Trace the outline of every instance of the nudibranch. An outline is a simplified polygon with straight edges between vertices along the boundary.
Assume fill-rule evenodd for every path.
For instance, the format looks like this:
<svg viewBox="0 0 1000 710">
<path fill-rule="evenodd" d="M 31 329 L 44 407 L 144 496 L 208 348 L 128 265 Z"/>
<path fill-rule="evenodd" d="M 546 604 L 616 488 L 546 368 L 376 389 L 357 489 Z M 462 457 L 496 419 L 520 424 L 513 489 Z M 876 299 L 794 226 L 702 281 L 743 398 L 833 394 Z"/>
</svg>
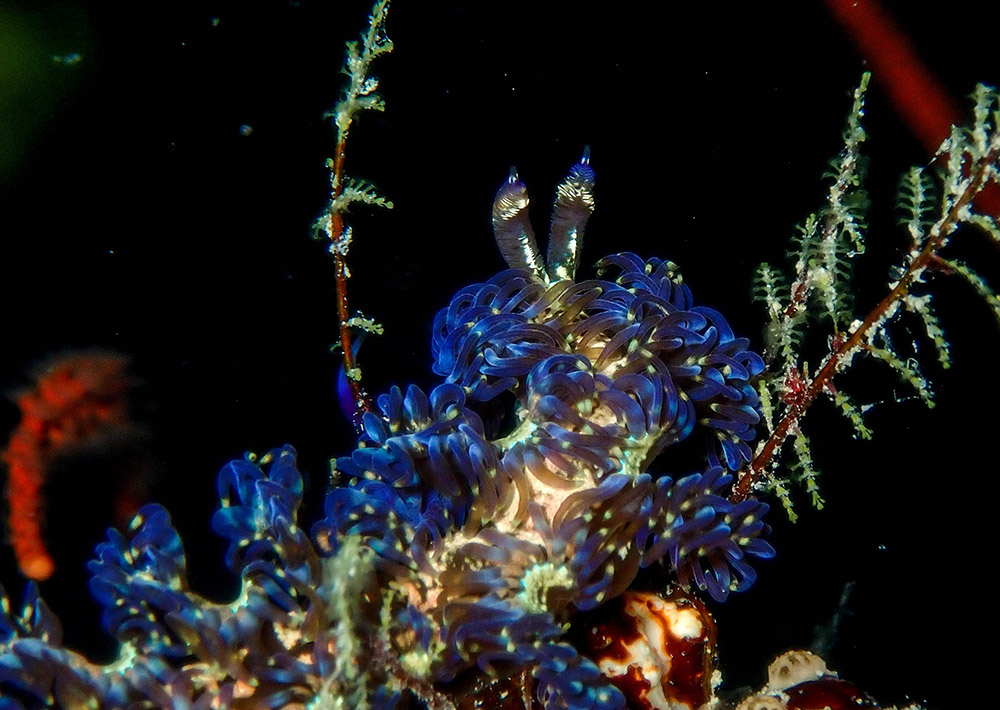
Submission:
<svg viewBox="0 0 1000 710">
<path fill-rule="evenodd" d="M 105 607 L 104 622 L 123 647 L 118 661 L 102 667 L 60 647 L 59 625 L 31 586 L 23 613 L 11 614 L 5 598 L 0 619 L 0 707 L 329 708 L 396 708 L 409 692 L 422 699 L 455 697 L 464 678 L 534 678 L 534 696 L 547 710 L 623 709 L 627 700 L 596 651 L 572 640 L 573 617 L 621 596 L 642 568 L 663 564 L 675 575 L 677 588 L 722 599 L 753 584 L 752 558 L 770 558 L 764 503 L 751 498 L 737 504 L 726 499 L 732 472 L 748 460 L 759 416 L 752 378 L 765 367 L 746 339 L 735 336 L 720 312 L 695 304 L 674 263 L 622 253 L 600 260 L 596 279 L 575 280 L 584 229 L 593 208 L 594 176 L 586 153 L 558 189 L 546 260 L 540 256 L 528 217 L 528 194 L 515 172 L 501 189 L 492 210 L 497 241 L 511 269 L 460 290 L 433 322 L 433 371 L 444 380 L 431 390 L 391 388 L 365 416 L 357 450 L 335 462 L 341 483 L 326 493 L 324 515 L 307 535 L 297 522 L 304 487 L 291 447 L 230 463 L 218 476 L 222 505 L 212 524 L 230 543 L 226 564 L 244 580 L 241 594 L 232 603 L 211 603 L 188 588 L 182 543 L 163 507 L 147 505 L 124 535 L 113 530 L 90 566 L 93 592 Z M 704 470 L 678 478 L 652 472 L 654 459 L 675 444 L 697 436 L 708 441 Z"/>
<path fill-rule="evenodd" d="M 418 387 L 395 388 L 378 399 L 378 413 L 367 413 L 359 448 L 336 465 L 349 484 L 328 493 L 325 518 L 313 530 L 323 554 L 335 554 L 343 540 L 359 536 L 378 556 L 376 568 L 396 597 L 391 610 L 399 626 L 414 629 L 395 648 L 403 662 L 435 683 L 447 682 L 472 665 L 492 674 L 534 665 L 539 699 L 549 708 L 618 708 L 625 702 L 619 690 L 603 681 L 596 665 L 561 638 L 572 613 L 592 609 L 624 592 L 641 568 L 664 560 L 673 568 L 682 589 L 697 588 L 720 600 L 751 585 L 755 577 L 748 558 L 773 556 L 773 549 L 761 537 L 767 505 L 752 499 L 733 505 L 724 497 L 733 471 L 748 460 L 758 414 L 752 379 L 764 365 L 717 311 L 695 304 L 674 263 L 619 253 L 598 262 L 598 279 L 574 281 L 584 229 L 592 210 L 594 177 L 587 152 L 557 190 L 547 260 L 541 256 L 528 218 L 528 193 L 514 170 L 496 198 L 492 215 L 496 239 L 511 269 L 459 291 L 433 322 L 433 371 L 445 379 L 427 395 Z M 648 472 L 655 456 L 697 432 L 711 438 L 707 470 L 677 479 Z"/>
</svg>

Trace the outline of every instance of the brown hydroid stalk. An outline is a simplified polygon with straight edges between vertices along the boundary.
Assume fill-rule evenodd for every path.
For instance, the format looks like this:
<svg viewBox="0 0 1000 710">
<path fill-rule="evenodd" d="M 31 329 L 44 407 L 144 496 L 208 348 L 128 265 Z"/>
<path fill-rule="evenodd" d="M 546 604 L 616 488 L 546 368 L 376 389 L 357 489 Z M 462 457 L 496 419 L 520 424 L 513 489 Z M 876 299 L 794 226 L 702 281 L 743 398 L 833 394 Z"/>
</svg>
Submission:
<svg viewBox="0 0 1000 710">
<path fill-rule="evenodd" d="M 947 242 L 948 235 L 955 229 L 961 213 L 968 206 L 983 187 L 988 177 L 990 168 L 1000 157 L 996 148 L 986 153 L 964 191 L 954 202 L 944 219 L 932 228 L 932 232 L 920 253 L 910 264 L 893 289 L 872 309 L 853 333 L 834 350 L 797 401 L 789 405 L 788 411 L 776 426 L 768 439 L 735 485 L 729 500 L 736 503 L 745 500 L 757 484 L 763 480 L 769 467 L 788 435 L 801 419 L 810 406 L 829 384 L 844 362 L 861 345 L 873 327 L 883 322 L 892 309 L 908 294 L 916 276 L 937 260 L 937 253 Z"/>
<path fill-rule="evenodd" d="M 353 201 L 389 208 L 392 203 L 377 195 L 370 183 L 346 179 L 344 173 L 346 145 L 354 115 L 363 110 L 383 111 L 384 103 L 376 92 L 379 81 L 368 74 L 373 59 L 392 50 L 392 43 L 385 34 L 384 26 L 388 9 L 388 0 L 379 0 L 372 8 L 367 32 L 362 35 L 361 42 L 348 43 L 348 53 L 343 72 L 350 77 L 350 81 L 334 111 L 329 114 L 337 128 L 337 140 L 334 157 L 326 162 L 330 170 L 331 196 L 327 209 L 316 224 L 317 232 L 330 240 L 330 251 L 334 261 L 339 339 L 343 363 L 352 397 L 352 423 L 359 432 L 364 413 L 372 410 L 372 403 L 361 382 L 361 375 L 354 356 L 352 345 L 352 329 L 359 319 L 351 317 L 346 286 L 350 274 L 346 262 L 351 239 L 350 231 L 344 221 L 344 212 Z M 368 324 L 368 328 L 375 329 L 374 325 Z"/>
</svg>

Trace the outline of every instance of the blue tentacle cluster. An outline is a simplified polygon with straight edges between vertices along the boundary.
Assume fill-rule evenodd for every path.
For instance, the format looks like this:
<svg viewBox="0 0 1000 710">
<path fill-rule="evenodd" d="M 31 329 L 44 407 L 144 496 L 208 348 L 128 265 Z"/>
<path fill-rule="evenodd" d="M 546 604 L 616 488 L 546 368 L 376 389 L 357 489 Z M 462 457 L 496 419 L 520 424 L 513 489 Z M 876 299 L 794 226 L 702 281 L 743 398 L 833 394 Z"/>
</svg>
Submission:
<svg viewBox="0 0 1000 710">
<path fill-rule="evenodd" d="M 618 690 L 596 681 L 596 667 L 559 641 L 562 625 L 574 611 L 592 609 L 626 589 L 640 568 L 663 560 L 672 566 L 682 587 L 702 589 L 718 600 L 753 583 L 750 557 L 772 557 L 773 550 L 762 538 L 766 505 L 753 499 L 734 506 L 724 496 L 732 471 L 749 459 L 758 401 L 750 381 L 764 365 L 715 310 L 696 306 L 673 264 L 619 253 L 598 263 L 603 272 L 618 271 L 617 278 L 547 283 L 538 272 L 513 269 L 461 290 L 433 322 L 433 370 L 445 379 L 429 396 L 417 387 L 392 390 L 378 399 L 378 413 L 366 415 L 359 449 L 336 463 L 349 484 L 328 494 L 325 517 L 312 530 L 324 554 L 336 554 L 342 541 L 359 535 L 377 555 L 376 567 L 399 596 L 397 616 L 421 631 L 396 648 L 402 658 L 424 658 L 427 679 L 445 683 L 472 665 L 493 673 L 503 666 L 537 664 L 538 695 L 549 708 L 619 708 L 624 701 Z M 707 471 L 677 480 L 648 473 L 648 464 L 663 450 L 699 429 L 711 435 Z M 513 402 L 514 412 L 505 429 L 490 413 Z"/>
<path fill-rule="evenodd" d="M 303 482 L 295 466 L 294 450 L 288 447 L 268 453 L 259 464 L 244 459 L 232 462 L 218 474 L 222 505 L 213 522 L 215 530 L 230 540 L 226 564 L 243 579 L 240 597 L 230 604 L 214 604 L 190 590 L 187 583 L 184 550 L 166 511 L 158 505 L 144 506 L 126 534 L 110 531 L 108 540 L 97 548 L 97 559 L 90 563 L 92 592 L 104 606 L 104 624 L 122 647 L 118 662 L 101 667 L 60 646 L 59 627 L 31 584 L 21 615 L 12 615 L 5 595 L 0 620 L 0 708 L 15 710 L 46 707 L 153 708 L 235 708 L 252 695 L 254 707 L 277 708 L 310 701 L 321 695 L 336 666 L 336 636 L 329 623 L 329 602 L 321 592 L 324 583 L 321 559 L 307 535 L 295 525 Z M 391 708 L 396 693 L 388 693 L 376 674 L 367 693 Z"/>
</svg>

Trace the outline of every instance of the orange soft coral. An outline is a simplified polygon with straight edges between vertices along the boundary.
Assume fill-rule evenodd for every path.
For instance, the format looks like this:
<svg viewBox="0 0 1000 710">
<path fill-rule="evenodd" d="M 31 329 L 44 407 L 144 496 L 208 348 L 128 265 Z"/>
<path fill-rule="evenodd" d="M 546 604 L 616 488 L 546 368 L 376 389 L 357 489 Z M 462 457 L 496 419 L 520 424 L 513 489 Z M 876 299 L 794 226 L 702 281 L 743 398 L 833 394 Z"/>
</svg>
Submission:
<svg viewBox="0 0 1000 710">
<path fill-rule="evenodd" d="M 49 468 L 57 457 L 97 436 L 126 425 L 128 421 L 127 393 L 131 384 L 126 373 L 128 360 L 124 355 L 104 351 L 71 352 L 54 358 L 39 369 L 34 387 L 19 394 L 15 400 L 21 412 L 21 420 L 0 458 L 8 469 L 7 496 L 10 512 L 11 541 L 22 573 L 33 579 L 44 580 L 53 574 L 54 564 L 43 541 L 44 507 L 43 488 Z"/>
</svg>

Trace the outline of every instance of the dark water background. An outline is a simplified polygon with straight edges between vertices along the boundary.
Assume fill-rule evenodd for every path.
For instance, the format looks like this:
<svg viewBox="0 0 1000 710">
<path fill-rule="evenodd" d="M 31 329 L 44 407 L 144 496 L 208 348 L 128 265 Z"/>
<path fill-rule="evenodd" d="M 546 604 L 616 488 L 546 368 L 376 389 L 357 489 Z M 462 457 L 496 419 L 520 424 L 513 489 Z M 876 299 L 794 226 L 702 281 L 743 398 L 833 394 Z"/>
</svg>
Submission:
<svg viewBox="0 0 1000 710">
<path fill-rule="evenodd" d="M 310 223 L 325 201 L 333 132 L 322 116 L 340 94 L 344 40 L 356 36 L 366 20 L 365 2 L 149 2 L 118 9 L 99 2 L 0 1 L 0 148 L 0 302 L 4 303 L 0 386 L 15 389 L 32 363 L 70 348 L 98 346 L 129 353 L 142 380 L 142 415 L 153 433 L 147 452 L 154 498 L 169 506 L 184 537 L 195 586 L 218 600 L 230 595 L 236 582 L 220 571 L 223 547 L 209 530 L 217 469 L 230 458 L 289 442 L 298 447 L 314 513 L 326 482 L 327 458 L 349 452 L 353 434 L 336 407 L 332 268 L 321 244 L 309 240 Z M 840 131 L 864 63 L 819 3 L 705 4 L 704 8 L 615 3 L 598 13 L 580 11 L 577 3 L 397 3 L 388 22 L 396 52 L 376 65 L 389 111 L 365 115 L 352 133 L 347 172 L 373 180 L 396 205 L 393 212 L 354 216 L 352 306 L 385 323 L 387 334 L 365 346 L 362 363 L 372 391 L 410 382 L 429 386 L 429 323 L 455 290 L 503 268 L 488 226 L 492 195 L 514 163 L 534 196 L 537 231 L 543 232 L 553 188 L 589 143 L 598 180 L 598 208 L 588 231 L 584 263 L 622 249 L 679 262 L 698 301 L 724 312 L 736 331 L 760 341 L 761 311 L 748 299 L 751 274 L 760 261 L 780 262 L 794 228 L 822 200 L 821 172 L 840 147 Z M 937 708 L 971 705 L 990 660 L 970 649 L 997 632 L 994 547 L 998 328 L 989 311 L 961 283 L 943 282 L 938 305 L 954 345 L 952 370 L 941 373 L 927 348 L 923 359 L 939 393 L 937 409 L 893 398 L 911 394 L 878 368 L 860 368 L 849 384 L 859 402 L 889 400 L 868 415 L 876 440 L 856 443 L 843 422 L 821 406 L 807 420 L 828 506 L 818 513 L 800 503 L 801 521 L 793 527 L 772 513 L 777 561 L 760 564 L 758 585 L 717 608 L 723 665 L 729 686 L 758 685 L 773 654 L 811 642 L 814 628 L 832 617 L 845 583 L 857 583 L 830 664 L 888 704 L 911 698 Z M 115 464 L 68 469 L 51 486 L 50 536 L 59 571 L 41 590 L 64 620 L 68 643 L 96 656 L 108 653 L 85 582 L 84 562 L 111 519 Z M 1000 81 L 995 52 L 996 5 L 956 1 L 934 9 L 885 2 L 952 96 L 962 101 L 978 81 Z M 889 106 L 875 79 L 867 107 L 873 212 L 869 253 L 857 272 L 857 307 L 877 302 L 905 239 L 895 225 L 893 190 L 899 173 L 928 158 Z M 1000 284 L 996 249 L 969 235 L 959 253 Z M 3 583 L 16 599 L 22 587 L 9 549 L 0 550 Z M 15 427 L 16 408 L 0 404 L 0 430 Z"/>
</svg>

